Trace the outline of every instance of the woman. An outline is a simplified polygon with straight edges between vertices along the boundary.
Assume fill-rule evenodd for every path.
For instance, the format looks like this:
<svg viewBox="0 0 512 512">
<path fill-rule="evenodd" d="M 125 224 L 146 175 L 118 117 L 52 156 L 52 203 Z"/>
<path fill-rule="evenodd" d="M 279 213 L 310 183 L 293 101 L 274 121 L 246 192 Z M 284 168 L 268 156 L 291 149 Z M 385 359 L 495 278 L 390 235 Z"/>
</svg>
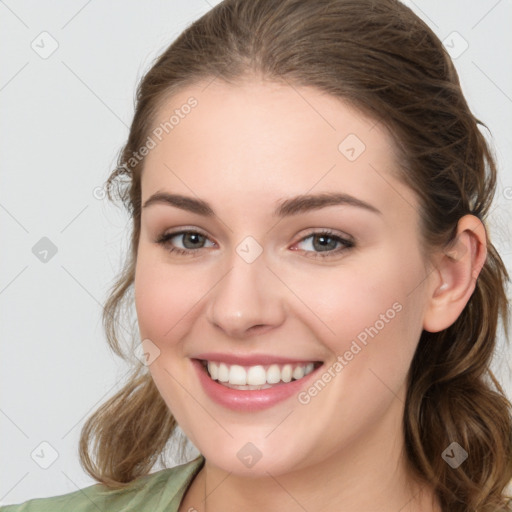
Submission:
<svg viewBox="0 0 512 512">
<path fill-rule="evenodd" d="M 506 270 L 484 227 L 496 184 L 496 164 L 463 95 L 454 66 L 437 37 L 412 11 L 395 0 L 319 0 L 225 0 L 187 28 L 159 58 L 139 85 L 136 110 L 129 137 L 108 183 L 111 200 L 117 192 L 133 217 L 131 254 L 105 308 L 104 322 L 111 347 L 122 357 L 129 358 L 119 344 L 118 323 L 121 306 L 135 303 L 143 355 L 127 385 L 89 418 L 81 434 L 80 457 L 86 471 L 101 484 L 59 497 L 40 499 L 1 509 L 10 512 L 54 510 L 119 510 L 214 511 L 219 510 L 398 511 L 503 511 L 511 509 L 505 488 L 512 478 L 511 405 L 490 369 L 499 318 L 507 321 Z M 187 464 L 148 474 L 178 425 L 202 455 Z"/>
</svg>

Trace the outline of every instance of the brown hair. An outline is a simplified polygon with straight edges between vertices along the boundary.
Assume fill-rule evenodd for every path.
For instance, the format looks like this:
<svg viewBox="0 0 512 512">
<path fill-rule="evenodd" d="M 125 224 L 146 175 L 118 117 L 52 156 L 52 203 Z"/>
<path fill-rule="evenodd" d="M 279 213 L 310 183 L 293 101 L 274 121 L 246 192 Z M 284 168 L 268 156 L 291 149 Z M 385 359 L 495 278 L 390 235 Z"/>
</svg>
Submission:
<svg viewBox="0 0 512 512">
<path fill-rule="evenodd" d="M 473 116 L 464 98 L 454 65 L 434 32 L 407 7 L 395 0 L 224 0 L 188 27 L 156 61 L 139 84 L 135 114 L 127 142 L 119 155 L 118 166 L 106 182 L 109 200 L 120 199 L 132 217 L 131 251 L 105 305 L 103 321 L 109 343 L 114 352 L 133 363 L 132 349 L 125 354 L 118 340 L 123 308 L 133 303 L 132 295 L 140 227 L 141 177 L 144 161 L 132 157 L 146 142 L 159 108 L 171 95 L 191 84 L 215 78 L 236 84 L 254 74 L 276 82 L 313 87 L 345 100 L 387 127 L 394 138 L 400 155 L 400 178 L 418 194 L 425 250 L 450 247 L 460 217 L 471 213 L 485 223 L 496 187 L 496 164 L 479 126 L 486 126 Z M 423 331 L 408 374 L 408 387 L 403 424 L 407 457 L 412 473 L 432 485 L 445 511 L 504 511 L 509 500 L 503 491 L 512 478 L 512 407 L 490 368 L 500 317 L 508 340 L 508 307 L 505 286 L 509 278 L 500 256 L 487 236 L 488 255 L 472 296 L 457 321 L 444 331 L 433 333 Z M 125 386 L 97 410 L 84 425 L 80 441 L 80 456 L 83 467 L 93 478 L 113 489 L 122 488 L 149 472 L 178 425 L 155 386 L 149 373 L 140 363 L 136 365 Z M 455 470 L 440 455 L 455 440 L 468 452 L 468 458 Z M 96 464 L 92 463 L 89 450 L 96 455 Z"/>
</svg>

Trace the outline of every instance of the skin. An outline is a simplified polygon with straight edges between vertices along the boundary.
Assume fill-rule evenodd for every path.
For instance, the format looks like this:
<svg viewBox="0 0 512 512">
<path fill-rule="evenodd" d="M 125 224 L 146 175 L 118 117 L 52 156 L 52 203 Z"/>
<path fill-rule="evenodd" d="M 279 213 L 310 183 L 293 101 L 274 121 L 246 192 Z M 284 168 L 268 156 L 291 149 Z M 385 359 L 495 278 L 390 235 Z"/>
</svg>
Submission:
<svg viewBox="0 0 512 512">
<path fill-rule="evenodd" d="M 253 78 L 234 86 L 217 80 L 193 85 L 165 101 L 154 126 L 164 121 L 193 94 L 199 104 L 147 155 L 142 180 L 142 202 L 159 190 L 208 200 L 217 215 L 209 219 L 162 203 L 143 208 L 135 281 L 135 299 L 141 339 L 150 339 L 161 353 L 149 366 L 154 382 L 184 432 L 206 459 L 205 466 L 194 479 L 180 504 L 180 511 L 204 511 L 205 479 L 208 511 L 252 510 L 321 511 L 376 511 L 441 511 L 430 488 L 415 479 L 403 452 L 402 420 L 406 391 L 406 376 L 422 329 L 437 331 L 452 325 L 467 303 L 486 255 L 485 231 L 479 220 L 469 215 L 460 220 L 455 254 L 423 253 L 420 245 L 418 203 L 414 193 L 391 173 L 397 167 L 392 139 L 382 126 L 343 102 L 312 88 L 281 85 Z M 329 368 L 365 328 L 373 325 L 396 302 L 403 307 L 309 403 L 303 405 L 294 397 L 262 411 L 249 413 L 228 410 L 208 399 L 189 360 L 200 352 L 264 353 L 325 362 Z M 336 205 L 278 220 L 270 215 L 278 200 L 303 193 L 345 192 L 380 209 L 380 215 L 351 205 Z M 322 259 L 309 257 L 321 251 L 310 230 L 332 229 L 340 237 L 352 236 L 357 245 Z M 355 161 L 349 161 L 337 148 L 348 134 L 355 134 L 367 147 Z M 264 252 L 250 264 L 237 254 L 236 246 L 249 235 L 256 239 Z M 207 237 L 190 241 L 179 235 L 163 246 L 154 242 L 160 234 L 181 228 L 200 229 Z M 251 469 L 241 463 L 236 453 L 249 441 L 263 454 Z M 170 245 L 181 248 L 199 247 L 198 256 L 169 254 Z M 343 245 L 332 242 L 331 253 Z"/>
</svg>

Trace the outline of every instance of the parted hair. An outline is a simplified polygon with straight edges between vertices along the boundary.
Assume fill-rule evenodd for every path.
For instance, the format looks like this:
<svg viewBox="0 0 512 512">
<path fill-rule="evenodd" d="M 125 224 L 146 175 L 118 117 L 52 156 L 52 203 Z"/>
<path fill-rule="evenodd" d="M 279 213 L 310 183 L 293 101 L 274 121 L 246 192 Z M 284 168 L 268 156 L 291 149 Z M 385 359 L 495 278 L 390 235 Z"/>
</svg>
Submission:
<svg viewBox="0 0 512 512">
<path fill-rule="evenodd" d="M 188 26 L 157 59 L 138 84 L 134 116 L 127 140 L 106 183 L 108 198 L 126 209 L 130 216 L 130 247 L 123 266 L 109 292 L 103 311 L 103 325 L 110 348 L 129 363 L 130 372 L 125 385 L 89 416 L 81 431 L 79 450 L 81 465 L 94 479 L 113 490 L 126 488 L 151 471 L 159 456 L 165 466 L 164 449 L 177 431 L 177 423 L 155 386 L 148 369 L 133 356 L 133 348 L 123 343 L 123 331 L 131 304 L 141 220 L 141 176 L 145 160 L 132 157 L 145 143 L 161 107 L 172 95 L 192 84 L 214 79 L 236 84 L 253 75 L 292 86 L 310 86 L 342 99 L 385 126 L 396 142 L 399 178 L 416 193 L 420 204 L 421 238 L 425 252 L 451 247 L 460 217 L 471 213 L 486 225 L 496 188 L 497 170 L 493 153 L 481 130 L 486 127 L 468 108 L 454 64 L 435 33 L 408 7 L 395 0 L 225 0 Z M 433 333 L 423 330 L 409 370 L 403 426 L 407 460 L 411 473 L 433 486 L 445 512 L 494 512 L 512 509 L 506 490 L 512 479 L 512 405 L 490 368 L 501 323 L 507 343 L 509 311 L 506 287 L 510 278 L 486 228 L 488 253 L 473 293 L 458 319 L 448 329 Z M 456 469 L 447 464 L 441 454 L 455 440 L 467 451 L 467 459 Z"/>
</svg>

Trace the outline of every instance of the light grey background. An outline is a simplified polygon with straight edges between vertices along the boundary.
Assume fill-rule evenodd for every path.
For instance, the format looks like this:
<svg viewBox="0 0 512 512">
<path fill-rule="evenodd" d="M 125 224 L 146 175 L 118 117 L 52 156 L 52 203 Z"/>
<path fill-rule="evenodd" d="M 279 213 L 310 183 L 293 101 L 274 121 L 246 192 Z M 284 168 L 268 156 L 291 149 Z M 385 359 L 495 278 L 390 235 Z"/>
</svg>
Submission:
<svg viewBox="0 0 512 512">
<path fill-rule="evenodd" d="M 187 25 L 219 2 L 200 0 L 174 1 L 22 1 L 0 0 L 0 143 L 1 167 L 0 208 L 1 242 L 0 258 L 1 399 L 0 417 L 1 445 L 0 504 L 17 503 L 32 498 L 64 494 L 95 483 L 81 468 L 78 461 L 78 442 L 81 426 L 92 411 L 119 388 L 118 382 L 127 367 L 108 351 L 101 325 L 101 305 L 128 248 L 127 215 L 101 198 L 101 187 L 115 165 L 116 156 L 127 135 L 132 116 L 135 86 L 152 61 Z M 512 201 L 512 71 L 510 67 L 512 0 L 416 0 L 406 2 L 452 49 L 466 97 L 475 115 L 489 126 L 501 172 L 498 192 L 492 216 L 492 235 L 512 273 L 511 209 Z M 510 355 L 501 342 L 494 369 L 512 397 Z M 42 237 L 50 238 L 58 252 L 44 264 L 31 251 Z M 52 461 L 52 449 L 59 456 L 46 470 L 40 466 Z M 54 39 L 59 46 L 51 56 L 43 55 L 51 50 Z"/>
</svg>

